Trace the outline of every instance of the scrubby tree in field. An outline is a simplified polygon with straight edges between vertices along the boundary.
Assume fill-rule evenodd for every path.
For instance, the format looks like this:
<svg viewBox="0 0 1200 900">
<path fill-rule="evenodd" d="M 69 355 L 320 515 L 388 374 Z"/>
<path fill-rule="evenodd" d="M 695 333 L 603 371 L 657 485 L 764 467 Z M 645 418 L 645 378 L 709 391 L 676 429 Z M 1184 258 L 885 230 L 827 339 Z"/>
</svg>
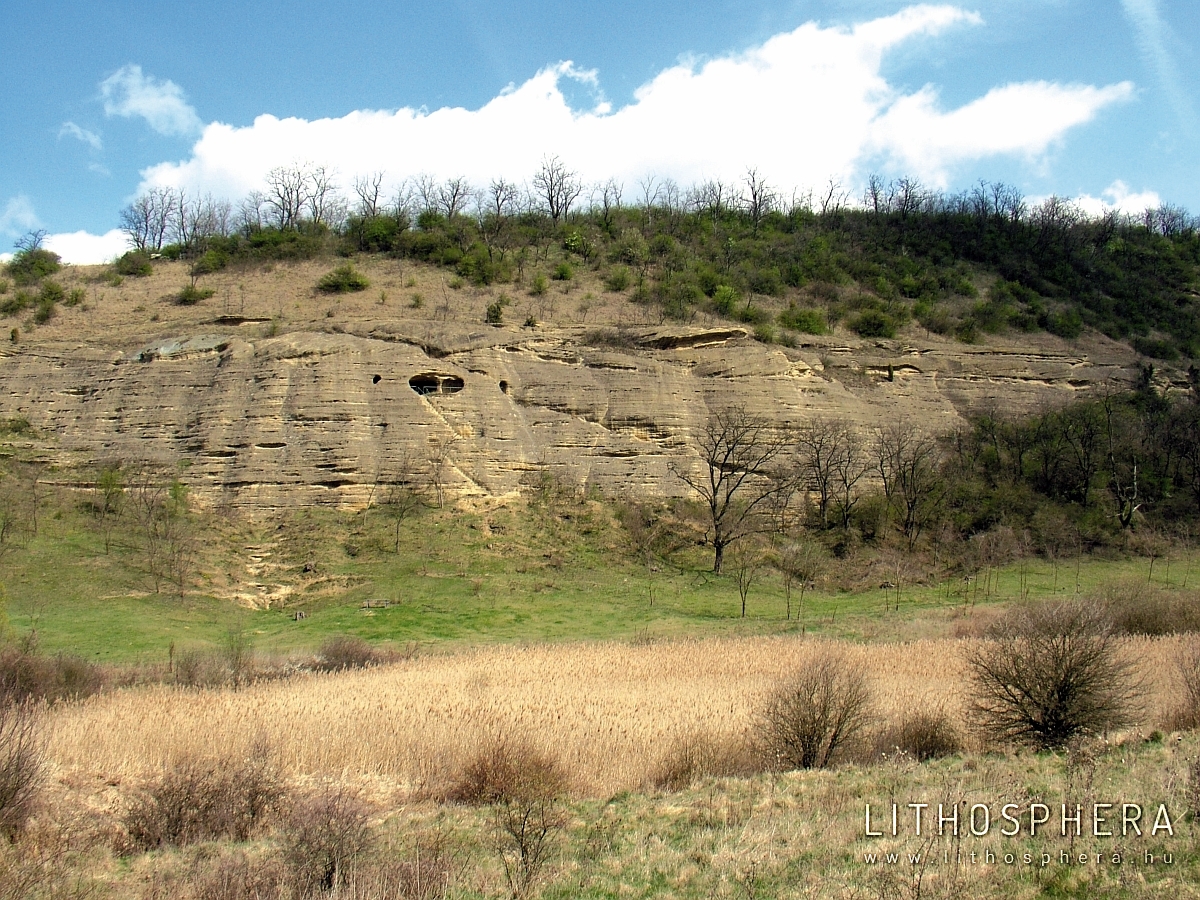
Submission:
<svg viewBox="0 0 1200 900">
<path fill-rule="evenodd" d="M 582 183 L 576 173 L 568 169 L 558 156 L 545 158 L 533 179 L 533 187 L 536 194 L 555 227 L 565 218 L 582 191 Z"/>
<path fill-rule="evenodd" d="M 796 442 L 800 451 L 801 477 L 806 485 L 816 493 L 817 514 L 823 529 L 831 527 L 831 518 L 835 517 L 843 528 L 848 528 L 851 513 L 858 499 L 855 495 L 856 486 L 868 471 L 869 463 L 862 441 L 854 430 L 844 421 L 821 419 L 807 423 L 796 431 Z"/>
<path fill-rule="evenodd" d="M 967 656 L 973 686 L 972 709 L 977 726 L 985 736 L 997 741 L 1023 743 L 1042 750 L 1061 747 L 1077 735 L 1095 733 L 1126 723 L 1139 690 L 1129 662 L 1122 659 L 1112 625 L 1102 609 L 1075 601 L 1054 601 L 1017 607 L 991 629 L 991 640 Z"/>
<path fill-rule="evenodd" d="M 699 471 L 679 466 L 671 467 L 674 473 L 700 495 L 706 507 L 710 537 L 714 550 L 714 573 L 720 574 L 726 548 L 759 528 L 771 503 L 786 486 L 787 480 L 779 464 L 789 442 L 785 432 L 768 421 L 748 413 L 743 406 L 720 409 L 709 417 L 696 441 L 701 463 Z"/>
</svg>

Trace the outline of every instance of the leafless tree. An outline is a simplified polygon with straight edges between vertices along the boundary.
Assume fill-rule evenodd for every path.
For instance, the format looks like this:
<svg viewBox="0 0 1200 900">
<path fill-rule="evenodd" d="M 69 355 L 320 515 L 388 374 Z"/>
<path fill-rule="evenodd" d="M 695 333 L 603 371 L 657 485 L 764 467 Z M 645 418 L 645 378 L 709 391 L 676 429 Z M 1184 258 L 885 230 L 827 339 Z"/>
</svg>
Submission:
<svg viewBox="0 0 1200 900">
<path fill-rule="evenodd" d="M 155 187 L 136 197 L 133 202 L 121 210 L 119 217 L 120 227 L 137 250 L 158 251 L 163 247 L 173 216 L 176 195 L 172 189 L 163 187 Z"/>
<path fill-rule="evenodd" d="M 238 229 L 244 233 L 249 233 L 263 228 L 267 221 L 263 211 L 267 206 L 266 195 L 261 191 L 254 190 L 250 192 L 239 204 L 235 219 Z"/>
<path fill-rule="evenodd" d="M 765 180 L 756 168 L 750 168 L 747 172 L 743 180 L 744 189 L 741 198 L 741 204 L 744 211 L 751 219 L 754 232 L 756 235 L 761 222 L 768 214 L 774 210 L 778 199 L 775 191 Z"/>
<path fill-rule="evenodd" d="M 895 423 L 889 426 L 878 428 L 875 434 L 875 461 L 889 505 L 897 509 L 901 519 L 901 526 L 910 550 L 914 548 L 921 533 L 937 513 L 937 507 L 946 487 L 938 469 L 940 460 L 939 450 L 935 440 L 908 423 Z"/>
<path fill-rule="evenodd" d="M 337 188 L 334 170 L 322 165 L 312 166 L 306 166 L 307 179 L 309 184 L 308 197 L 306 202 L 309 218 L 313 223 L 335 228 L 339 226 L 344 218 L 344 206 Z"/>
<path fill-rule="evenodd" d="M 817 498 L 817 512 L 823 529 L 829 529 L 832 515 L 837 515 L 843 528 L 848 528 L 852 510 L 858 499 L 855 492 L 856 486 L 869 469 L 869 460 L 859 436 L 847 422 L 833 419 L 812 420 L 797 430 L 796 439 L 799 446 L 803 480 L 815 491 Z"/>
<path fill-rule="evenodd" d="M 436 212 L 438 208 L 438 185 L 434 177 L 426 173 L 420 173 L 411 180 L 411 189 L 414 197 L 420 207 L 420 212 Z"/>
<path fill-rule="evenodd" d="M 392 478 L 387 484 L 381 485 L 383 489 L 379 501 L 380 507 L 393 526 L 393 552 L 398 554 L 402 526 L 419 508 L 425 501 L 425 493 L 416 480 L 416 468 L 410 456 L 406 454 L 399 460 Z"/>
<path fill-rule="evenodd" d="M 265 205 L 271 223 L 277 227 L 285 229 L 298 227 L 310 202 L 311 186 L 306 167 L 297 163 L 290 166 L 276 166 L 266 176 L 267 189 L 264 196 Z"/>
<path fill-rule="evenodd" d="M 621 207 L 623 190 L 623 184 L 614 178 L 609 178 L 606 182 L 597 186 L 600 202 L 601 222 L 606 229 L 611 228 L 612 224 L 612 214 Z"/>
<path fill-rule="evenodd" d="M 472 194 L 471 186 L 465 177 L 458 176 L 448 179 L 436 188 L 434 195 L 435 208 L 449 220 L 463 212 Z"/>
<path fill-rule="evenodd" d="M 835 179 L 831 178 L 828 183 L 825 190 L 821 196 L 820 207 L 820 212 L 822 216 L 839 214 L 846 204 L 850 196 Z"/>
<path fill-rule="evenodd" d="M 774 563 L 781 575 L 785 592 L 786 618 L 790 620 L 792 591 L 795 587 L 799 586 L 799 596 L 797 618 L 804 629 L 804 604 L 805 594 L 809 585 L 819 577 L 824 568 L 825 560 L 824 551 L 820 544 L 810 540 L 803 541 L 785 546 L 777 555 Z"/>
<path fill-rule="evenodd" d="M 546 212 L 550 215 L 553 225 L 557 226 L 567 215 L 582 191 L 582 184 L 576 172 L 568 169 L 558 156 L 543 159 L 533 179 L 533 187 Z"/>
<path fill-rule="evenodd" d="M 734 546 L 730 553 L 741 604 L 741 618 L 745 618 L 746 614 L 748 595 L 753 585 L 757 582 L 762 571 L 763 556 L 757 547 L 749 546 L 744 542 Z"/>
<path fill-rule="evenodd" d="M 699 494 L 707 507 L 711 541 L 714 548 L 714 573 L 720 574 L 726 547 L 763 527 L 764 514 L 785 483 L 777 464 L 789 441 L 783 431 L 759 417 L 749 414 L 744 407 L 730 407 L 718 411 L 709 417 L 696 441 L 701 464 L 700 472 L 672 464 L 673 473 Z"/>
<path fill-rule="evenodd" d="M 489 260 L 493 259 L 494 251 L 499 250 L 502 260 L 506 249 L 503 239 L 507 232 L 512 217 L 519 207 L 520 197 L 520 189 L 514 184 L 502 178 L 492 180 L 487 189 L 476 193 L 476 219 L 480 234 L 487 249 Z"/>
<path fill-rule="evenodd" d="M 354 192 L 358 199 L 358 205 L 357 214 L 364 218 L 375 218 L 382 214 L 382 202 L 383 198 L 382 187 L 384 176 L 384 172 L 375 172 L 366 176 L 356 176 L 353 183 Z"/>
</svg>

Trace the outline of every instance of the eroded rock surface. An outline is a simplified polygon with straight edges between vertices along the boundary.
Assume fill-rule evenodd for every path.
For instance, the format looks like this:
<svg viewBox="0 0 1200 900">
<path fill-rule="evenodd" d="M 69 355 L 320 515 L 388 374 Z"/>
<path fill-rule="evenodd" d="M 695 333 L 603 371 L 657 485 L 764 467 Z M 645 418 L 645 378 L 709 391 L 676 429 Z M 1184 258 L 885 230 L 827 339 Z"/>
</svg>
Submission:
<svg viewBox="0 0 1200 900">
<path fill-rule="evenodd" d="M 845 337 L 810 338 L 797 348 L 760 344 L 737 326 L 697 328 L 488 328 L 415 332 L 395 322 L 357 322 L 338 334 L 305 329 L 273 337 L 243 337 L 236 324 L 216 320 L 209 328 L 125 346 L 62 341 L 6 348 L 0 358 L 0 417 L 23 416 L 76 458 L 190 462 L 187 478 L 198 501 L 262 511 L 313 504 L 357 506 L 367 503 L 380 482 L 427 477 L 443 458 L 443 480 L 452 492 L 499 494 L 516 490 L 527 475 L 546 467 L 575 483 L 594 482 L 606 491 L 672 495 L 684 490 L 668 466 L 696 459 L 691 439 L 713 409 L 735 404 L 782 422 L 798 424 L 814 416 L 842 417 L 865 429 L 903 418 L 935 432 L 961 425 L 966 412 L 991 405 L 1011 413 L 1063 402 L 1082 391 L 1131 383 L 1138 362 L 1130 350 L 1096 336 L 1071 348 L 1047 336 L 1017 337 L 973 347 L 938 338 L 847 342 Z"/>
</svg>

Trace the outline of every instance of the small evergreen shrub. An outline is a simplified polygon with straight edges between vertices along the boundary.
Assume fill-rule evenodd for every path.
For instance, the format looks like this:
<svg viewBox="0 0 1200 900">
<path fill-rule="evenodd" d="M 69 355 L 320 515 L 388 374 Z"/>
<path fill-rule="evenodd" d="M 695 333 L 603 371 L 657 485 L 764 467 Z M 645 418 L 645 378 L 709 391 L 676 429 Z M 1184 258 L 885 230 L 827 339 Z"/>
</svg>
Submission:
<svg viewBox="0 0 1200 900">
<path fill-rule="evenodd" d="M 346 263 L 333 269 L 319 280 L 317 286 L 320 291 L 326 293 L 343 293 L 363 291 L 369 287 L 369 281 L 350 264 Z"/>
</svg>

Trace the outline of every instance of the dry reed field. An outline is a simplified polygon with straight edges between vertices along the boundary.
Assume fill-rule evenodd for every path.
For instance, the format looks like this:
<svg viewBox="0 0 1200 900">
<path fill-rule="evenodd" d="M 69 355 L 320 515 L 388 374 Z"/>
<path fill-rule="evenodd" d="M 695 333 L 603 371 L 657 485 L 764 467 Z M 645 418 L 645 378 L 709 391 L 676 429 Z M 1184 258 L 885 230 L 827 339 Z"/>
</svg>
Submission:
<svg viewBox="0 0 1200 900">
<path fill-rule="evenodd" d="M 643 788 L 653 764 L 679 736 L 698 733 L 714 738 L 743 735 L 773 684 L 831 643 L 781 637 L 629 645 L 618 643 L 481 648 L 449 655 L 420 657 L 381 668 L 252 684 L 242 689 L 183 690 L 164 686 L 123 689 L 52 709 L 49 718 L 49 755 L 61 777 L 70 773 L 112 781 L 137 778 L 182 759 L 199 756 L 240 756 L 265 741 L 285 776 L 348 779 L 375 783 L 381 791 L 411 794 L 434 788 L 484 742 L 494 738 L 528 741 L 563 764 L 577 796 L 606 797 L 618 791 Z M 973 642 L 947 639 L 885 644 L 835 646 L 868 667 L 878 721 L 893 720 L 911 710 L 942 707 L 961 723 L 965 693 L 964 655 Z M 1180 649 L 1178 638 L 1137 638 L 1121 643 L 1146 685 L 1132 729 L 1159 729 L 1177 705 L 1173 668 Z"/>
</svg>

